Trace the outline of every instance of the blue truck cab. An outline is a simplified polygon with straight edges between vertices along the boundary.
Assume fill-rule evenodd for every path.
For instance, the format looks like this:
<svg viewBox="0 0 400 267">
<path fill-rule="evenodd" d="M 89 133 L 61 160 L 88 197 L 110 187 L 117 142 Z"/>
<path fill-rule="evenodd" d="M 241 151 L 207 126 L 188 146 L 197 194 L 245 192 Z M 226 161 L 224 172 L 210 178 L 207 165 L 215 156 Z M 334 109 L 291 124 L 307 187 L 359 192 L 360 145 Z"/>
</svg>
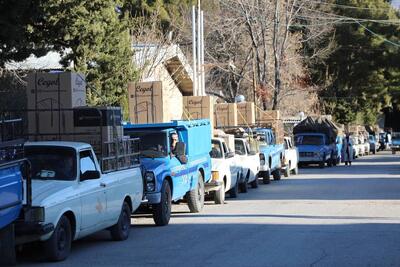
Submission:
<svg viewBox="0 0 400 267">
<path fill-rule="evenodd" d="M 282 162 L 284 155 L 284 144 L 277 144 L 275 135 L 272 129 L 268 128 L 256 128 L 253 130 L 259 143 L 260 169 L 258 176 L 263 178 L 263 183 L 267 184 L 270 183 L 270 175 L 273 175 L 274 180 L 281 180 L 281 172 Z"/>
<path fill-rule="evenodd" d="M 330 143 L 326 135 L 322 133 L 299 133 L 295 135 L 295 144 L 298 148 L 299 152 L 299 162 L 301 165 L 314 164 L 318 164 L 322 169 L 325 165 L 325 163 L 331 164 L 336 148 L 336 145 Z"/>
<path fill-rule="evenodd" d="M 173 121 L 166 123 L 144 124 L 131 124 L 129 123 L 124 125 L 124 134 L 133 137 L 139 137 L 141 141 L 140 147 L 141 157 L 141 163 L 144 180 L 144 202 L 150 204 L 156 225 L 168 225 L 170 218 L 172 201 L 177 201 L 184 198 L 187 202 L 191 212 L 200 212 L 204 205 L 204 199 L 205 191 L 204 184 L 211 179 L 211 160 L 210 156 L 211 146 L 211 126 L 209 120 L 194 120 L 190 121 Z"/>
</svg>

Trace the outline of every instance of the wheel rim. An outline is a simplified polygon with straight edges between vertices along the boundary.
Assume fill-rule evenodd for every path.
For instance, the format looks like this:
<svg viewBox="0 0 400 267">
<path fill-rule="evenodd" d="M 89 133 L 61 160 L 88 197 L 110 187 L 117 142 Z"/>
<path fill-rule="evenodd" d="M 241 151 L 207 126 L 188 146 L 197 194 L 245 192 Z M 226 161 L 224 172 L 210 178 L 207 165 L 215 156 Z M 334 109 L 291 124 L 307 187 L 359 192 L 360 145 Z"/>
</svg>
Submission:
<svg viewBox="0 0 400 267">
<path fill-rule="evenodd" d="M 66 231 L 64 225 L 60 225 L 60 227 L 57 232 L 58 239 L 57 246 L 59 251 L 63 251 L 65 249 L 67 241 L 67 236 Z"/>
<path fill-rule="evenodd" d="M 130 215 L 129 217 L 128 212 L 125 211 L 123 214 L 122 223 L 123 221 L 122 226 L 122 232 L 123 230 L 124 234 L 126 234 L 129 228 L 130 222 Z"/>
</svg>

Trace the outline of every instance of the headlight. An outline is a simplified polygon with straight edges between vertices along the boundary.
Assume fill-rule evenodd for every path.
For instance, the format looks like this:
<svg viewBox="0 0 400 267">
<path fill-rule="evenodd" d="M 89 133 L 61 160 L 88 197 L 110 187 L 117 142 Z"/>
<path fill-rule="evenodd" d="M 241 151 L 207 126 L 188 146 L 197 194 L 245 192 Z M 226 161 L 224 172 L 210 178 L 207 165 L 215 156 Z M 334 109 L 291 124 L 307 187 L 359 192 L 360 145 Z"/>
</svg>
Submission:
<svg viewBox="0 0 400 267">
<path fill-rule="evenodd" d="M 265 155 L 262 153 L 260 153 L 259 156 L 260 160 L 260 164 L 263 165 L 265 165 Z"/>
<path fill-rule="evenodd" d="M 156 186 L 155 185 L 155 176 L 153 172 L 146 172 L 145 174 L 146 190 L 147 191 L 155 191 Z"/>
<path fill-rule="evenodd" d="M 146 177 L 146 182 L 154 182 L 155 178 L 154 173 L 152 172 L 146 172 L 145 179 Z"/>
<path fill-rule="evenodd" d="M 217 171 L 212 171 L 212 180 L 214 181 L 218 181 L 219 179 L 219 172 Z"/>
<path fill-rule="evenodd" d="M 45 212 L 44 207 L 31 207 L 25 211 L 24 217 L 25 217 L 24 219 L 29 222 L 44 222 L 45 220 Z"/>
</svg>

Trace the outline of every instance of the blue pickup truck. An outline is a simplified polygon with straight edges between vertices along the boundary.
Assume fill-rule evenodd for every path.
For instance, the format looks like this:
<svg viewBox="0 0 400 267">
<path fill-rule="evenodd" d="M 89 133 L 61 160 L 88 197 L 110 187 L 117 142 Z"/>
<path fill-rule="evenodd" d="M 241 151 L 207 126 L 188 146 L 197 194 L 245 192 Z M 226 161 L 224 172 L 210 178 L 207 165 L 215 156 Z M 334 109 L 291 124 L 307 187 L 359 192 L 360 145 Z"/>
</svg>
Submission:
<svg viewBox="0 0 400 267">
<path fill-rule="evenodd" d="M 24 165 L 23 152 L 23 139 L 15 139 L 14 129 L 15 122 L 21 122 L 21 120 L 8 120 L 2 119 L 0 122 L 0 266 L 5 265 L 11 265 L 15 263 L 15 222 L 18 218 L 23 208 L 23 203 L 28 204 L 29 199 L 25 199 L 24 192 L 27 197 L 30 192 L 30 187 L 24 189 L 24 183 L 22 171 Z M 29 180 L 25 183 L 26 187 L 30 185 Z"/>
<path fill-rule="evenodd" d="M 204 205 L 205 185 L 211 178 L 211 159 L 210 155 L 211 147 L 211 126 L 209 120 L 193 120 L 191 121 L 174 121 L 166 123 L 144 124 L 131 124 L 129 123 L 124 125 L 124 134 L 133 137 L 138 137 L 141 141 L 140 149 L 141 153 L 141 163 L 144 180 L 144 202 L 150 205 L 156 225 L 163 226 L 169 223 L 171 212 L 171 203 L 185 198 L 191 212 L 200 212 Z"/>
<path fill-rule="evenodd" d="M 281 180 L 281 172 L 282 162 L 284 155 L 284 148 L 283 144 L 277 144 L 275 136 L 273 130 L 268 128 L 256 128 L 252 130 L 256 136 L 259 143 L 260 168 L 258 176 L 262 178 L 264 184 L 270 184 L 270 175 L 273 175 L 274 180 Z"/>
<path fill-rule="evenodd" d="M 293 132 L 295 136 L 295 144 L 298 148 L 299 154 L 299 165 L 318 164 L 320 168 L 324 168 L 326 163 L 330 167 L 337 164 L 341 160 L 339 159 L 341 143 L 338 137 L 339 128 L 334 123 L 328 119 L 323 117 L 308 117 L 293 128 Z"/>
</svg>

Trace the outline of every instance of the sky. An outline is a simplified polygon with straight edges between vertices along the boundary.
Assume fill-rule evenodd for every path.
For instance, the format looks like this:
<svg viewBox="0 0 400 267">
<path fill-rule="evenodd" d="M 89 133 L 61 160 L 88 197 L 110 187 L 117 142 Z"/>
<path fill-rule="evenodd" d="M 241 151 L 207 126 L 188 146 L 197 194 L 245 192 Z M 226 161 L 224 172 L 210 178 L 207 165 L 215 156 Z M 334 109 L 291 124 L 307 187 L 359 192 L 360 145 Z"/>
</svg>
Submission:
<svg viewBox="0 0 400 267">
<path fill-rule="evenodd" d="M 398 8 L 400 8 L 400 0 L 392 0 L 392 5 Z"/>
</svg>

